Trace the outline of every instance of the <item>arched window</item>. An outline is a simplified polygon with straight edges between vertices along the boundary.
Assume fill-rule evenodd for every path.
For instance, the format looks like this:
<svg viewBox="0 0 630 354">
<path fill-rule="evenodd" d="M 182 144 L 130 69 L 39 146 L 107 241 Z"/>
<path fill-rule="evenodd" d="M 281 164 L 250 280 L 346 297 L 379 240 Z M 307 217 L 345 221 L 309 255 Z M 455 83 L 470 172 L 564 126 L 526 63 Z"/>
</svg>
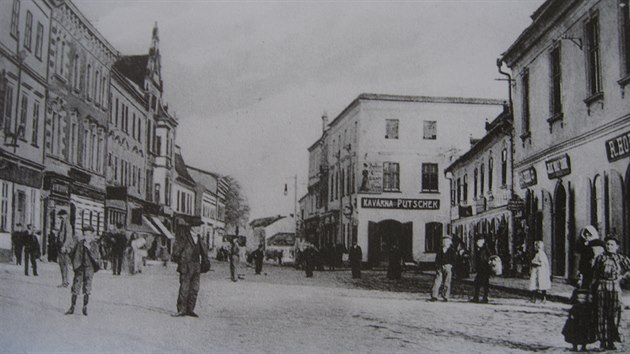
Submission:
<svg viewBox="0 0 630 354">
<path fill-rule="evenodd" d="M 75 90 L 79 89 L 80 82 L 79 75 L 79 61 L 80 59 L 78 54 L 76 54 L 74 59 L 73 66 L 73 86 Z"/>
<path fill-rule="evenodd" d="M 88 99 L 92 98 L 91 97 L 91 87 L 92 77 L 91 79 L 92 73 L 92 68 L 90 64 L 88 64 L 87 67 L 85 84 L 85 88 L 87 95 Z"/>
<path fill-rule="evenodd" d="M 507 183 L 507 150 L 505 147 L 502 151 L 501 162 L 501 185 L 506 187 Z"/>
<path fill-rule="evenodd" d="M 480 196 L 483 196 L 484 194 L 485 172 L 484 174 L 484 166 L 483 162 L 480 166 Z"/>
<path fill-rule="evenodd" d="M 477 195 L 478 187 L 478 176 L 479 172 L 477 168 L 475 168 L 474 173 L 474 190 L 473 195 L 475 200 L 477 199 L 478 193 Z"/>
<path fill-rule="evenodd" d="M 488 161 L 488 191 L 492 192 L 493 180 L 493 159 L 491 156 Z"/>
<path fill-rule="evenodd" d="M 465 174 L 463 178 L 463 199 L 466 204 L 468 201 L 468 183 L 467 174 Z"/>
</svg>

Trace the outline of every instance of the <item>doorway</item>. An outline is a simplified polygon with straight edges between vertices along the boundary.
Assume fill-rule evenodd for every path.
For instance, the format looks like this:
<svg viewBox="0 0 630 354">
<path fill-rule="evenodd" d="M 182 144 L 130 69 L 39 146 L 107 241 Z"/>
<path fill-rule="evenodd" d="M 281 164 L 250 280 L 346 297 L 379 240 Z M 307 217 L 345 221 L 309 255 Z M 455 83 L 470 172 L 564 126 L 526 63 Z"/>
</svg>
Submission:
<svg viewBox="0 0 630 354">
<path fill-rule="evenodd" d="M 553 221 L 552 244 L 552 275 L 557 276 L 565 276 L 566 246 L 566 218 L 567 196 L 566 191 L 562 184 L 559 184 L 556 189 L 554 200 Z"/>
</svg>

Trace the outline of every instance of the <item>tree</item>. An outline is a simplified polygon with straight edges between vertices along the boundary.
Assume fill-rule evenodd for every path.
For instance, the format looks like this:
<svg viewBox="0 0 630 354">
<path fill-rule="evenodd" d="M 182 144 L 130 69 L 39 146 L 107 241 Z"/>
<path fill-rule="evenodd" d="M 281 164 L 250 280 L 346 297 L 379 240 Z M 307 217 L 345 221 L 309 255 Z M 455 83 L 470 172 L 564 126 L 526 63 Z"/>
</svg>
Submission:
<svg viewBox="0 0 630 354">
<path fill-rule="evenodd" d="M 242 193 L 240 184 L 236 179 L 231 176 L 226 176 L 221 178 L 220 185 L 220 192 L 223 192 L 225 201 L 225 220 L 226 229 L 230 227 L 235 230 L 239 227 L 245 226 L 248 222 L 250 209 L 246 198 Z"/>
</svg>

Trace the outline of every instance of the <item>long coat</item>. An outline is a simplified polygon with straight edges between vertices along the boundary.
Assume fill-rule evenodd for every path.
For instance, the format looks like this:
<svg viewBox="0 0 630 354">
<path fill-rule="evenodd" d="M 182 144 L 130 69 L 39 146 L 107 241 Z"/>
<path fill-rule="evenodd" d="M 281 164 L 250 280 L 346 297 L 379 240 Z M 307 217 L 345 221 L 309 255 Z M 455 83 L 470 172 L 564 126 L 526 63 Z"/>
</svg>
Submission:
<svg viewBox="0 0 630 354">
<path fill-rule="evenodd" d="M 99 270 L 100 256 L 99 244 L 95 238 L 86 238 L 77 241 L 69 254 L 72 266 L 74 270 L 78 270 L 85 266 L 86 267 L 90 267 L 95 272 Z"/>
<path fill-rule="evenodd" d="M 551 287 L 550 272 L 550 268 L 548 258 L 546 254 L 543 250 L 539 250 L 532 259 L 531 264 L 530 273 L 529 290 L 549 290 Z"/>
<path fill-rule="evenodd" d="M 210 264 L 208 253 L 207 244 L 204 235 L 199 235 L 198 243 L 196 245 L 192 239 L 193 235 L 186 235 L 185 237 L 177 239 L 175 243 L 171 259 L 178 263 L 177 271 L 181 274 L 207 271 L 205 267 L 209 270 Z M 199 247 L 201 247 L 201 252 L 199 251 Z"/>
</svg>

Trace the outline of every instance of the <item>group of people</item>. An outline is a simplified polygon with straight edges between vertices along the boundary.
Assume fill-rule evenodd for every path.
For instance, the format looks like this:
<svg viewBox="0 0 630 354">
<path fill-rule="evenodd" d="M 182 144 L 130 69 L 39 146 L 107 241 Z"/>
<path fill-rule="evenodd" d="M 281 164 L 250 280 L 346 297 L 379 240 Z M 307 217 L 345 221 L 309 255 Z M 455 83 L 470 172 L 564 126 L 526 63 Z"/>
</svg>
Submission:
<svg viewBox="0 0 630 354">
<path fill-rule="evenodd" d="M 630 273 L 630 259 L 618 253 L 620 243 L 617 237 L 610 235 L 601 241 L 597 229 L 593 226 L 589 225 L 582 230 L 578 239 L 576 248 L 580 256 L 578 268 L 579 272 L 579 279 L 571 300 L 573 305 L 569 312 L 569 316 L 562 331 L 566 341 L 573 344 L 573 350 L 577 350 L 579 345 L 584 352 L 588 344 L 600 341 L 600 350 L 616 350 L 615 342 L 621 342 L 620 327 L 621 313 L 624 305 L 621 300 L 622 296 L 621 281 Z"/>
<path fill-rule="evenodd" d="M 11 236 L 12 240 L 14 253 L 17 265 L 21 265 L 24 261 L 24 272 L 27 277 L 29 274 L 29 262 L 34 276 L 38 276 L 37 267 L 37 261 L 41 256 L 41 250 L 39 241 L 36 233 L 33 229 L 31 224 L 28 224 L 24 230 L 22 223 L 17 223 L 14 231 Z"/>
</svg>

